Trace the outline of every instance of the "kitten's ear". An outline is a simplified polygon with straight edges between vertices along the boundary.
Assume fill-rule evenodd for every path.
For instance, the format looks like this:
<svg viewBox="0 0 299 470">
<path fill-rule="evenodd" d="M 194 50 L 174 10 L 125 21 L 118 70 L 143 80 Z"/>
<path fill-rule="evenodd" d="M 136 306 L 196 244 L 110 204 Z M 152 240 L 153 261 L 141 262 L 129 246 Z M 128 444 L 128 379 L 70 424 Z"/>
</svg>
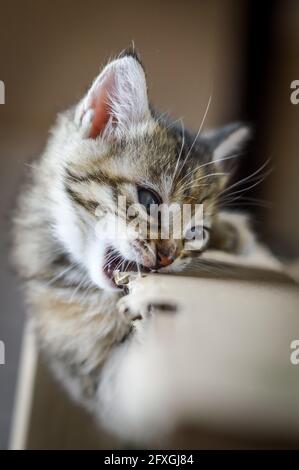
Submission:
<svg viewBox="0 0 299 470">
<path fill-rule="evenodd" d="M 215 163 L 220 165 L 220 167 L 229 169 L 240 151 L 249 139 L 251 135 L 249 127 L 239 123 L 234 123 L 208 133 L 204 137 L 207 141 L 213 159 Z"/>
<path fill-rule="evenodd" d="M 95 80 L 87 94 L 79 104 L 76 111 L 75 118 L 76 123 L 83 131 L 85 137 L 94 138 L 101 134 L 105 135 L 114 134 L 120 137 L 125 132 L 133 125 L 144 121 L 150 116 L 145 75 L 143 68 L 139 60 L 135 54 L 127 54 L 109 63 Z"/>
</svg>

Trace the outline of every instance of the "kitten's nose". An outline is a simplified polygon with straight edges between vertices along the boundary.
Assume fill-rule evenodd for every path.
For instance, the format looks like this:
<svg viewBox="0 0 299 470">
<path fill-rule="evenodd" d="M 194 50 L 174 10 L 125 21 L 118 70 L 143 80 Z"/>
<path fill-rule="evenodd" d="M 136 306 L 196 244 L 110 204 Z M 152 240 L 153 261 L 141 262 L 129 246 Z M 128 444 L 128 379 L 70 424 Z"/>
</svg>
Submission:
<svg viewBox="0 0 299 470">
<path fill-rule="evenodd" d="M 158 244 L 157 249 L 157 268 L 165 267 L 169 265 L 174 262 L 175 256 L 176 247 L 172 244 L 162 244 L 159 246 Z"/>
<path fill-rule="evenodd" d="M 174 257 L 171 255 L 166 255 L 159 253 L 157 255 L 157 260 L 158 268 L 163 267 L 165 267 L 169 265 L 174 261 Z"/>
</svg>

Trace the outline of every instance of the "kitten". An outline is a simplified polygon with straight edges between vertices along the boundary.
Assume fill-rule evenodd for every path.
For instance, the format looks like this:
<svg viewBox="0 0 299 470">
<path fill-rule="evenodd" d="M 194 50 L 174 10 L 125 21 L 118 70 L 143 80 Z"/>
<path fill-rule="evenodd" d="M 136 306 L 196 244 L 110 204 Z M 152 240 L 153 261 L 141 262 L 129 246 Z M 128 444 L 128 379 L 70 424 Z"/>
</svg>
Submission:
<svg viewBox="0 0 299 470">
<path fill-rule="evenodd" d="M 213 132 L 194 135 L 180 126 L 156 115 L 149 105 L 145 74 L 139 58 L 133 53 L 127 52 L 105 66 L 79 104 L 59 116 L 45 150 L 32 169 L 31 180 L 21 193 L 15 220 L 15 245 L 14 254 L 19 274 L 24 281 L 28 309 L 33 322 L 40 347 L 46 354 L 52 367 L 72 396 L 94 413 L 102 416 L 106 413 L 102 400 L 101 382 L 104 376 L 109 373 L 109 361 L 118 351 L 122 352 L 134 334 L 131 315 L 118 311 L 117 302 L 125 294 L 114 285 L 113 274 L 117 267 L 151 271 L 160 269 L 179 270 L 193 241 L 169 239 L 163 240 L 139 239 L 132 233 L 121 239 L 113 238 L 110 228 L 115 217 L 118 195 L 125 196 L 129 205 L 139 202 L 146 207 L 154 203 L 203 203 L 205 235 L 201 251 L 216 248 L 241 252 L 248 243 L 243 239 L 253 240 L 252 234 L 242 220 L 242 244 L 238 235 L 240 221 L 226 217 L 223 224 L 219 206 L 222 194 L 231 174 L 233 158 L 248 135 L 248 129 L 235 123 Z"/>
</svg>

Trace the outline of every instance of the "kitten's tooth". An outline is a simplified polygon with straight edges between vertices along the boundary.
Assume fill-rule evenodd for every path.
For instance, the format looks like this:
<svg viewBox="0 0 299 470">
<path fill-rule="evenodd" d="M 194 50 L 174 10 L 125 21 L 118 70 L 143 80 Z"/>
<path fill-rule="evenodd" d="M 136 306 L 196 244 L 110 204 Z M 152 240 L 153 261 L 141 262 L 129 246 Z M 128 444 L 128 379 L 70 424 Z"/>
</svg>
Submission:
<svg viewBox="0 0 299 470">
<path fill-rule="evenodd" d="M 122 272 L 118 270 L 119 271 L 114 272 L 113 278 L 117 286 L 121 287 L 129 283 L 130 279 L 130 273 L 122 273 Z"/>
</svg>

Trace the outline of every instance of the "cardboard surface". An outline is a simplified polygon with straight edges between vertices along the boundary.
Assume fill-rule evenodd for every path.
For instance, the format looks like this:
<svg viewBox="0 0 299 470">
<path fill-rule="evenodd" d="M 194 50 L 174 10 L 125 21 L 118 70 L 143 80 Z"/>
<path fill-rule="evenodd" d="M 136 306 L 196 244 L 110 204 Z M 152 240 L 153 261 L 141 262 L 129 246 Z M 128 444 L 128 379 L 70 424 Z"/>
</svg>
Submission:
<svg viewBox="0 0 299 470">
<path fill-rule="evenodd" d="M 150 307 L 153 315 L 142 341 L 133 341 L 119 371 L 117 391 L 116 411 L 123 425 L 128 430 L 127 439 L 119 440 L 99 430 L 91 417 L 70 401 L 48 372 L 42 361 L 38 358 L 32 386 L 31 408 L 22 439 L 16 438 L 19 423 L 16 415 L 11 444 L 12 448 L 125 448 L 134 441 L 134 433 L 138 437 L 140 422 L 142 430 L 151 426 L 170 430 L 168 438 L 149 441 L 148 446 L 175 448 L 249 448 L 263 447 L 278 448 L 299 446 L 299 368 L 290 363 L 290 342 L 299 336 L 299 291 L 297 285 L 287 282 L 266 282 L 247 280 L 171 276 L 154 274 L 132 283 L 128 300 L 136 308 Z M 19 390 L 24 388 L 26 373 L 22 373 Z M 25 359 L 21 367 L 30 367 Z M 134 428 L 137 416 L 139 425 Z"/>
</svg>

